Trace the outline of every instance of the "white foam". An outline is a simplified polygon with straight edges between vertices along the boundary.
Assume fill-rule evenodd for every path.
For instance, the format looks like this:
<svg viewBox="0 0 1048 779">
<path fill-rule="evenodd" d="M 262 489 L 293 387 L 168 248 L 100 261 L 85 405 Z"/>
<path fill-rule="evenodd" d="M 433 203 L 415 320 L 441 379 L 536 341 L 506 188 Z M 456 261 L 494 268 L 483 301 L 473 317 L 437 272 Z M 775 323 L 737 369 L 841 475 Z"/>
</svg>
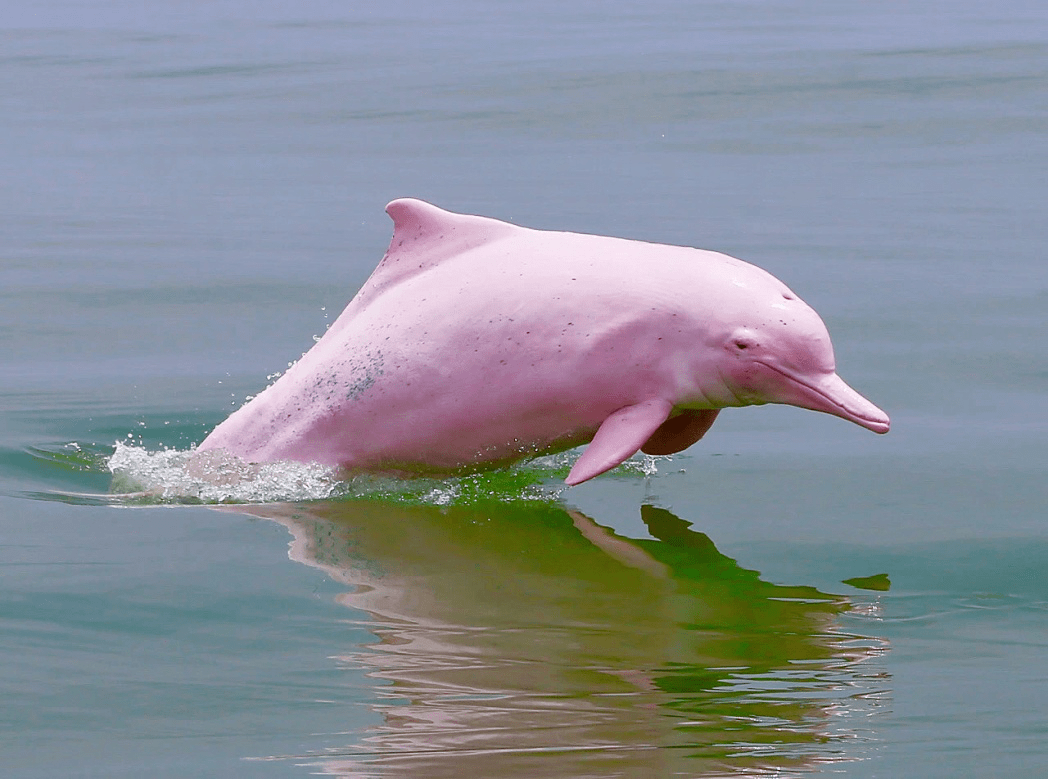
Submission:
<svg viewBox="0 0 1048 779">
<path fill-rule="evenodd" d="M 260 464 L 247 463 L 230 455 L 171 449 L 152 451 L 140 446 L 117 442 L 114 453 L 108 458 L 107 467 L 114 476 L 112 491 L 152 501 L 181 503 L 188 502 L 210 503 L 296 501 L 326 499 L 336 494 L 340 484 L 335 469 L 318 465 L 284 461 Z"/>
</svg>

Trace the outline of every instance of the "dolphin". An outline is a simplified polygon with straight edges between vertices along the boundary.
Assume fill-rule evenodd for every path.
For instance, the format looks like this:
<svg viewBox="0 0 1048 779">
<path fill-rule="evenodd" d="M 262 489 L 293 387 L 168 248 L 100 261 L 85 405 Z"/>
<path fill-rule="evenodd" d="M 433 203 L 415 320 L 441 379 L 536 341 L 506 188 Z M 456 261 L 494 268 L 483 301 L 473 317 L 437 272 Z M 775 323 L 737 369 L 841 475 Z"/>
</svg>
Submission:
<svg viewBox="0 0 1048 779">
<path fill-rule="evenodd" d="M 601 236 L 529 229 L 486 217 L 453 213 L 417 199 L 396 199 L 385 208 L 395 224 L 389 249 L 371 276 L 319 341 L 276 381 L 217 426 L 198 447 L 198 452 L 223 451 L 249 462 L 292 460 L 338 466 L 350 472 L 441 475 L 502 466 L 526 457 L 557 452 L 588 443 L 565 481 L 574 486 L 613 468 L 639 451 L 658 455 L 680 452 L 704 437 L 722 408 L 781 403 L 835 415 L 878 433 L 888 432 L 890 418 L 836 375 L 834 353 L 827 329 L 817 313 L 774 276 L 755 266 L 718 252 Z"/>
</svg>

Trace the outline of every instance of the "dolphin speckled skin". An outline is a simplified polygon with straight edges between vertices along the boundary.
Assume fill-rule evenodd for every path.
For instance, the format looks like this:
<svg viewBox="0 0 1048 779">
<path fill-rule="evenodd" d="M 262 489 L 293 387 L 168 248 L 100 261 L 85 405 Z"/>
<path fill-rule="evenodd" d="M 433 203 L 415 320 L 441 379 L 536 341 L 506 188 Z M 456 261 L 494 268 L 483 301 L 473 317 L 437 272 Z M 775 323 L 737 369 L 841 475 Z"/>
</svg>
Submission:
<svg viewBox="0 0 1048 779">
<path fill-rule="evenodd" d="M 752 265 L 720 253 L 606 237 L 527 229 L 485 217 L 455 214 L 415 199 L 398 199 L 386 206 L 395 228 L 389 250 L 364 286 L 317 344 L 272 385 L 220 424 L 199 446 L 199 451 L 225 450 L 251 463 L 286 459 L 340 466 L 350 471 L 447 474 L 507 464 L 524 457 L 560 451 L 589 442 L 565 481 L 575 485 L 617 466 L 638 451 L 661 455 L 681 451 L 702 438 L 722 408 L 779 402 L 832 414 L 882 434 L 890 429 L 888 416 L 837 377 L 831 340 L 820 317 L 775 277 Z"/>
</svg>

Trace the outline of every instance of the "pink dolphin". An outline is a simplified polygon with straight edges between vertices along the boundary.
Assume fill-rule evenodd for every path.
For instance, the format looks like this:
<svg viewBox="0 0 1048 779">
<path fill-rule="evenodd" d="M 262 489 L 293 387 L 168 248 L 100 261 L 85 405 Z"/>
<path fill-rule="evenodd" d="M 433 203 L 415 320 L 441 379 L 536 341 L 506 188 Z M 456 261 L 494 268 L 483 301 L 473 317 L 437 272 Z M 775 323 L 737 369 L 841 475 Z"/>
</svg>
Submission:
<svg viewBox="0 0 1048 779">
<path fill-rule="evenodd" d="M 390 248 L 370 278 L 318 343 L 272 385 L 221 423 L 199 446 L 200 451 L 223 449 L 251 463 L 287 459 L 341 466 L 350 471 L 446 474 L 507 464 L 524 457 L 560 451 L 590 442 L 565 479 L 572 486 L 613 468 L 636 453 L 669 454 L 688 448 L 707 432 L 722 407 L 783 403 L 836 415 L 880 434 L 889 431 L 888 416 L 838 378 L 829 334 L 819 316 L 776 278 L 751 264 L 715 252 L 606 237 L 527 229 L 485 217 L 451 213 L 416 199 L 398 199 L 386 206 L 395 226 Z"/>
</svg>

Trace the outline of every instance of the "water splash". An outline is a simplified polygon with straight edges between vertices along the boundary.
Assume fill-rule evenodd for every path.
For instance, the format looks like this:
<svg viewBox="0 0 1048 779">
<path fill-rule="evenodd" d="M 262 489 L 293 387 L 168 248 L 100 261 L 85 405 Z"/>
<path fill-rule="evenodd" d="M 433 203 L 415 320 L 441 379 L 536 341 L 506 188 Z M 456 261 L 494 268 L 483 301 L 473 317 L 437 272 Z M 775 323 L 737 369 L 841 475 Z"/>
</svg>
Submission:
<svg viewBox="0 0 1048 779">
<path fill-rule="evenodd" d="M 246 462 L 225 453 L 163 448 L 156 451 L 135 443 L 116 442 L 113 454 L 104 463 L 113 476 L 109 498 L 125 504 L 248 503 L 291 502 L 349 498 L 367 498 L 405 505 L 462 506 L 497 500 L 556 502 L 567 488 L 562 482 L 576 456 L 570 452 L 535 458 L 506 468 L 450 477 L 426 477 L 400 478 L 368 474 L 348 476 L 331 467 L 287 461 L 259 464 Z M 670 458 L 641 455 L 623 464 L 611 474 L 611 478 L 649 478 L 657 473 L 658 461 Z"/>
<path fill-rule="evenodd" d="M 110 492 L 122 497 L 129 503 L 259 503 L 277 501 L 302 501 L 326 499 L 336 495 L 340 483 L 335 470 L 320 465 L 291 462 L 252 464 L 231 456 L 213 453 L 198 453 L 194 450 L 163 449 L 152 451 L 142 446 L 118 442 L 106 465 L 113 476 Z"/>
</svg>

